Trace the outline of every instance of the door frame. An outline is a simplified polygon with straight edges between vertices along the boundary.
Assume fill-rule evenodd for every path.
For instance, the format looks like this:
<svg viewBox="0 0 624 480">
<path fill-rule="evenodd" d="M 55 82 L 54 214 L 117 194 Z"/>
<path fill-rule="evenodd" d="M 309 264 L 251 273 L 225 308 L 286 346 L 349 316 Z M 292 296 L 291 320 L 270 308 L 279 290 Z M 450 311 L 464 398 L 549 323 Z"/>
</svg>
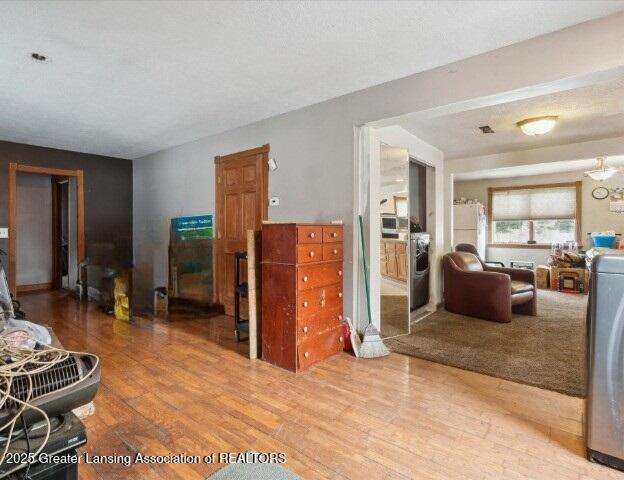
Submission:
<svg viewBox="0 0 624 480">
<path fill-rule="evenodd" d="M 53 177 L 72 177 L 76 179 L 76 204 L 77 238 L 76 246 L 77 250 L 77 263 L 82 262 L 86 256 L 84 205 L 84 174 L 82 170 L 70 170 L 21 164 L 11 162 L 9 165 L 9 250 L 8 254 L 9 268 L 9 290 L 15 298 L 17 294 L 17 212 L 17 175 L 19 172 L 45 175 L 49 175 Z"/>
<path fill-rule="evenodd" d="M 430 309 L 434 311 L 441 307 L 441 284 L 442 280 L 441 259 L 444 252 L 445 228 L 444 218 L 446 205 L 452 205 L 444 200 L 453 196 L 435 195 L 444 191 L 444 165 L 442 152 L 424 143 L 405 136 L 403 130 L 395 126 L 379 127 L 369 124 L 356 126 L 354 130 L 354 196 L 353 225 L 358 226 L 358 215 L 362 214 L 364 226 L 365 236 L 368 240 L 367 249 L 370 284 L 370 303 L 373 325 L 380 328 L 380 304 L 378 300 L 380 292 L 380 233 L 378 229 L 369 227 L 376 225 L 380 214 L 378 196 L 380 149 L 381 143 L 407 148 L 410 157 L 417 160 L 420 164 L 434 168 L 434 178 L 432 184 L 435 199 L 432 206 L 434 219 L 428 229 L 432 235 L 430 250 L 431 273 L 430 280 Z M 356 330 L 363 331 L 366 325 L 366 298 L 362 270 L 359 262 L 353 261 L 353 315 L 356 320 Z M 353 228 L 353 259 L 361 258 L 361 242 L 358 228 Z"/>
<path fill-rule="evenodd" d="M 67 187 L 68 199 L 70 194 L 69 177 L 52 177 L 52 204 L 53 242 L 53 275 L 52 288 L 57 289 L 62 288 L 62 264 L 61 259 L 62 233 L 62 227 L 61 192 L 61 185 L 66 183 Z M 23 289 L 18 287 L 19 291 Z"/>
<path fill-rule="evenodd" d="M 220 305 L 224 305 L 223 285 L 218 280 L 218 275 L 221 268 L 220 261 L 223 248 L 221 240 L 221 233 L 224 228 L 224 218 L 223 214 L 224 202 L 222 197 L 224 192 L 222 187 L 221 178 L 221 170 L 224 164 L 231 160 L 254 155 L 262 154 L 262 161 L 265 166 L 261 169 L 262 174 L 259 180 L 262 197 L 263 207 L 261 210 L 261 221 L 268 220 L 268 154 L 270 150 L 270 144 L 264 144 L 262 146 L 226 155 L 214 157 L 215 169 L 215 222 L 216 232 L 215 241 L 213 247 L 213 278 L 215 287 L 214 290 L 214 303 Z"/>
</svg>

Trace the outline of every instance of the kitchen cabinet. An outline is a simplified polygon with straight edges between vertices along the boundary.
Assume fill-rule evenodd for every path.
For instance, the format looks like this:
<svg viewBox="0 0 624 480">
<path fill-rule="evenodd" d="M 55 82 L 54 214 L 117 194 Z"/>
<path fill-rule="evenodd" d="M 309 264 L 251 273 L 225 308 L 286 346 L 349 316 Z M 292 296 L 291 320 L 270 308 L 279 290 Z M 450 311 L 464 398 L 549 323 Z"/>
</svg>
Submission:
<svg viewBox="0 0 624 480">
<path fill-rule="evenodd" d="M 407 242 L 399 240 L 389 240 L 385 239 L 381 241 L 380 250 L 380 270 L 382 275 L 399 281 L 406 281 L 407 277 L 408 267 Z"/>
</svg>

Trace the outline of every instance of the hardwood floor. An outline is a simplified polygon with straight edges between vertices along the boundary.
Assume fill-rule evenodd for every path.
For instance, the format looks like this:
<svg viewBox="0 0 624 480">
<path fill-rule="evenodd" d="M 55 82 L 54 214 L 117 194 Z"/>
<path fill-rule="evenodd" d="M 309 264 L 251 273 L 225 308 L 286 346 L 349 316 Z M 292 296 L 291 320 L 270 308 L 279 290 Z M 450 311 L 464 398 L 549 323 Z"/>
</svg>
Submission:
<svg viewBox="0 0 624 480">
<path fill-rule="evenodd" d="M 111 319 L 90 305 L 80 304 L 64 293 L 56 292 L 22 296 L 22 306 L 31 320 L 52 326 L 66 348 L 96 352 L 103 363 L 102 385 L 95 401 L 96 414 L 86 419 L 89 440 L 86 449 L 90 454 L 159 454 L 180 453 L 201 455 L 231 451 L 286 452 L 286 467 L 306 479 L 568 479 L 581 480 L 609 478 L 624 479 L 624 474 L 586 461 L 583 456 L 582 429 L 583 402 L 579 399 L 396 354 L 376 360 L 358 360 L 344 353 L 296 375 L 264 363 L 245 359 L 247 344 L 235 345 L 231 318 L 221 316 L 198 318 L 177 317 L 171 322 L 142 320 L 131 325 Z M 81 479 L 202 479 L 223 465 L 83 465 L 79 466 Z"/>
</svg>

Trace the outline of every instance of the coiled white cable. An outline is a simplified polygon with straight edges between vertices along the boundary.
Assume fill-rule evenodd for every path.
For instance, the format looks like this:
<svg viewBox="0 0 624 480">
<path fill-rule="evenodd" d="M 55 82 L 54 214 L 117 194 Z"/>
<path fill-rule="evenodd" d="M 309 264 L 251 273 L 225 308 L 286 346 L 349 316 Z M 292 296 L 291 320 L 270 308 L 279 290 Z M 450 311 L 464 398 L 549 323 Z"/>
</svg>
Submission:
<svg viewBox="0 0 624 480">
<path fill-rule="evenodd" d="M 50 346 L 45 346 L 37 350 L 21 348 L 16 345 L 15 339 L 0 335 L 0 408 L 2 409 L 8 400 L 20 406 L 14 413 L 11 419 L 0 426 L 0 432 L 8 431 L 7 435 L 3 435 L 6 439 L 6 443 L 0 455 L 0 466 L 4 463 L 5 456 L 10 446 L 16 424 L 24 412 L 28 410 L 33 410 L 41 415 L 46 425 L 46 434 L 42 443 L 34 454 L 35 458 L 43 450 L 49 439 L 51 428 L 50 420 L 46 412 L 32 404 L 33 383 L 32 379 L 33 375 L 41 373 L 66 360 L 71 355 L 76 355 L 80 357 L 90 356 L 93 360 L 91 369 L 77 381 L 36 398 L 38 400 L 50 394 L 60 392 L 74 387 L 92 375 L 98 367 L 100 361 L 98 356 L 92 353 L 71 351 Z M 17 398 L 11 394 L 11 388 L 16 377 L 25 377 L 28 381 L 28 390 L 24 400 Z M 22 336 L 19 341 L 34 339 Z"/>
</svg>

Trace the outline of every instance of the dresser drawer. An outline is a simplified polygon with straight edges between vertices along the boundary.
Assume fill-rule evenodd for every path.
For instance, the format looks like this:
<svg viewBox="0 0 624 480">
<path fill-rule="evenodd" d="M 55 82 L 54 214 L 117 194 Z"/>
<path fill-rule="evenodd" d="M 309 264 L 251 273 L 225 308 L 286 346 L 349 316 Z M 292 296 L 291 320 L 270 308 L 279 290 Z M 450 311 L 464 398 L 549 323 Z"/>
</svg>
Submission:
<svg viewBox="0 0 624 480">
<path fill-rule="evenodd" d="M 343 273 L 342 268 L 342 262 L 328 262 L 330 263 L 317 264 L 297 267 L 297 284 L 298 290 L 305 290 L 338 283 L 342 283 L 342 277 Z"/>
<path fill-rule="evenodd" d="M 330 356 L 343 350 L 344 346 L 344 339 L 341 325 L 330 330 L 302 340 L 297 349 L 298 365 L 298 369 L 303 369 Z"/>
<path fill-rule="evenodd" d="M 322 287 L 298 293 L 297 314 L 299 318 L 306 318 L 314 315 L 321 311 L 325 311 L 331 309 L 342 308 L 343 300 L 342 284 L 335 284 L 337 285 Z"/>
<path fill-rule="evenodd" d="M 297 263 L 304 263 L 317 262 L 322 260 L 323 255 L 323 250 L 321 244 L 303 244 L 301 245 L 297 245 Z"/>
<path fill-rule="evenodd" d="M 342 226 L 327 226 L 322 228 L 323 232 L 323 242 L 325 243 L 342 242 L 343 238 L 343 230 Z"/>
<path fill-rule="evenodd" d="M 297 226 L 297 241 L 299 244 L 320 243 L 322 242 L 323 232 L 323 228 L 320 226 Z"/>
<path fill-rule="evenodd" d="M 342 325 L 343 316 L 341 307 L 321 311 L 310 317 L 302 318 L 298 318 L 297 331 L 297 340 L 299 344 L 306 339 L 313 337 L 331 329 L 334 329 Z"/>
<path fill-rule="evenodd" d="M 343 245 L 338 243 L 334 244 L 324 244 L 322 247 L 322 254 L 323 260 L 338 260 L 343 258 Z"/>
</svg>

